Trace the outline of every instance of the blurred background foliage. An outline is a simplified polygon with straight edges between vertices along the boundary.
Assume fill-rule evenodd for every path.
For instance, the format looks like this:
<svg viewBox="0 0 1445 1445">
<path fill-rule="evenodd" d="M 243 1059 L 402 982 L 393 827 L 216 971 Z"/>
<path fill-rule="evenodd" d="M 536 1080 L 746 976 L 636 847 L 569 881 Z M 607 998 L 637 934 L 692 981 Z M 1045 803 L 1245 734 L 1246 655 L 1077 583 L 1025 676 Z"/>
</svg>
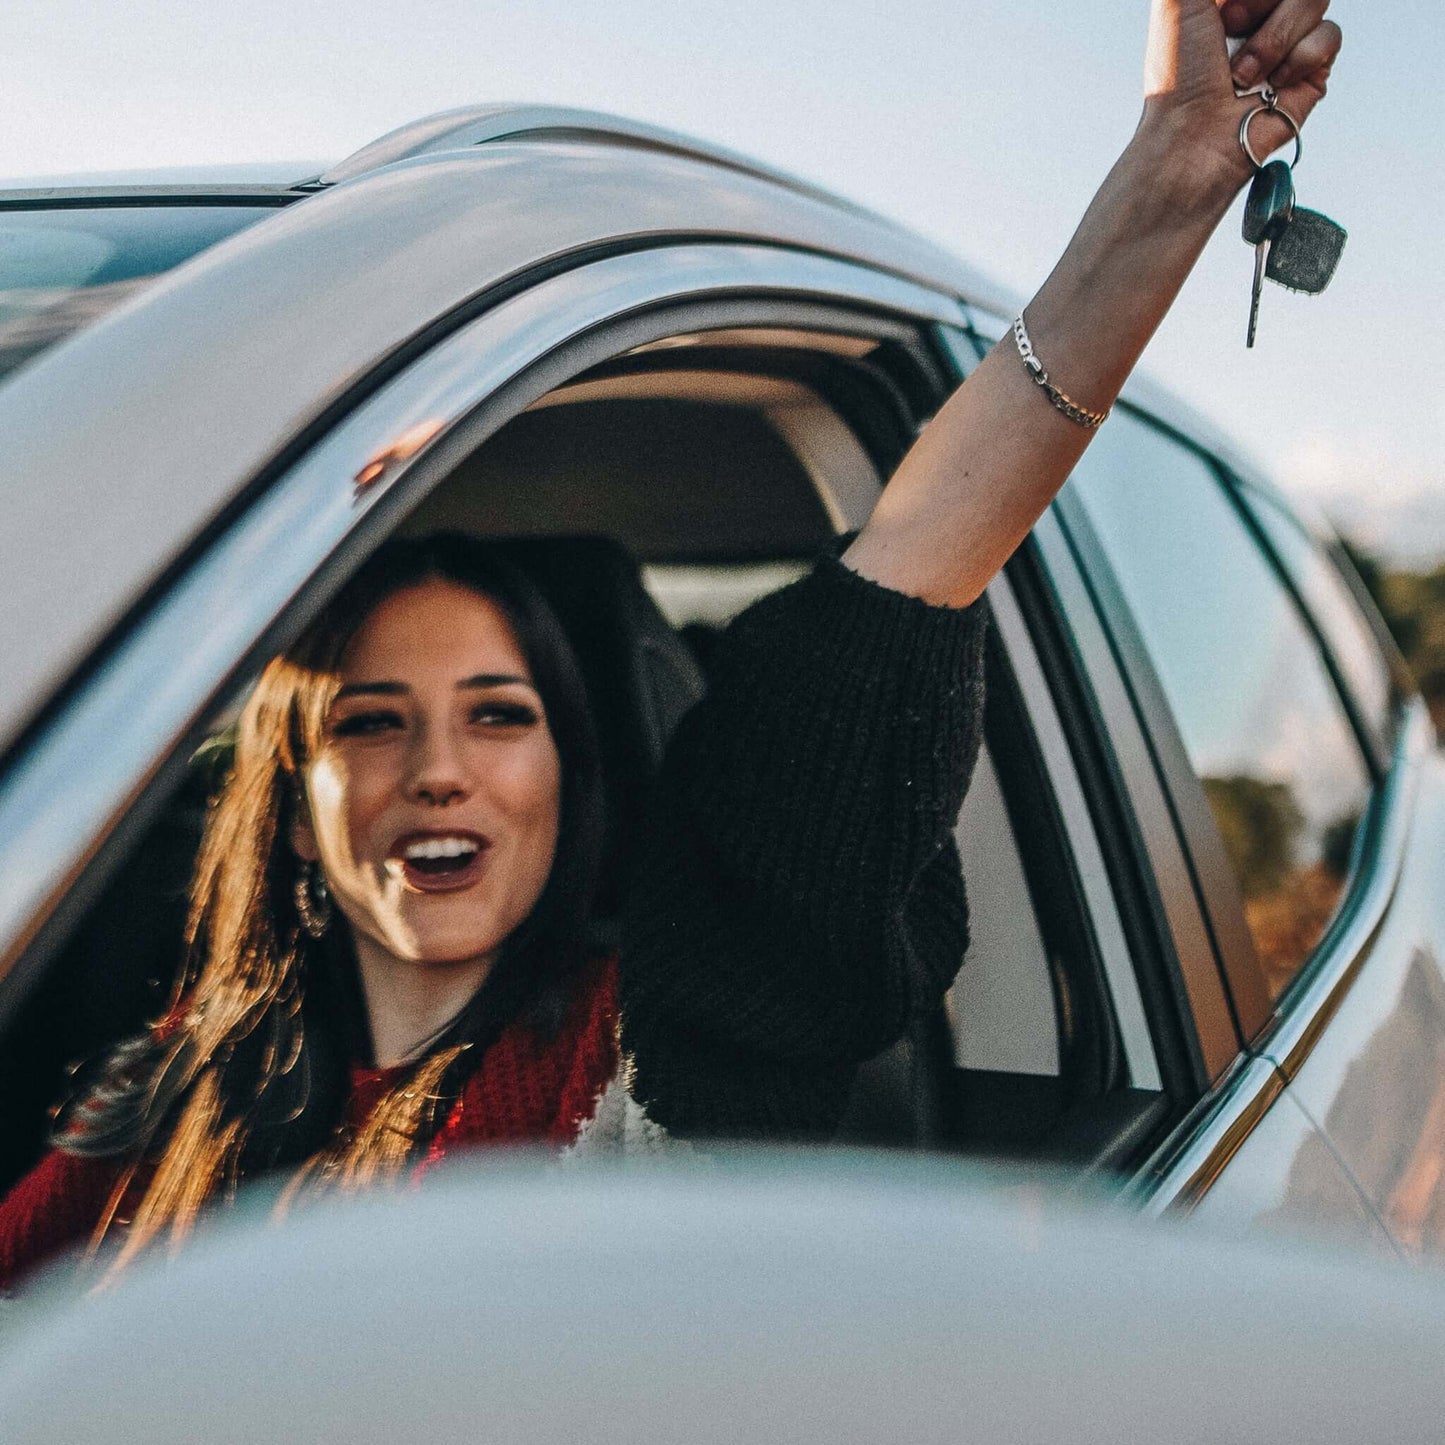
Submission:
<svg viewBox="0 0 1445 1445">
<path fill-rule="evenodd" d="M 1428 570 L 1405 570 L 1393 567 L 1358 547 L 1345 542 L 1345 548 L 1378 605 L 1422 691 L 1441 736 L 1445 739 L 1445 560 Z"/>
<path fill-rule="evenodd" d="M 1246 773 L 1204 777 L 1203 787 L 1242 894 L 1246 918 L 1263 967 L 1271 997 L 1277 997 L 1319 940 L 1336 911 L 1348 877 L 1360 818 L 1352 812 L 1312 831 L 1287 781 Z M 1377 604 L 1429 706 L 1438 731 L 1445 742 L 1445 562 L 1418 571 L 1392 564 L 1347 540 L 1342 545 Z"/>
</svg>

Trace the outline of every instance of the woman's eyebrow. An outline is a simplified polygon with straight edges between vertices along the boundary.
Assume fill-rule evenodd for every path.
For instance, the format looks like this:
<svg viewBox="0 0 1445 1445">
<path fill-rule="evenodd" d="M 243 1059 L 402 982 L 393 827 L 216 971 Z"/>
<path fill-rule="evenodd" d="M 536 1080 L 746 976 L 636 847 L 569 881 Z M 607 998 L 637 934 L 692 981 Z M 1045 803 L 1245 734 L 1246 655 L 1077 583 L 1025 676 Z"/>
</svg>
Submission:
<svg viewBox="0 0 1445 1445">
<path fill-rule="evenodd" d="M 535 690 L 535 685 L 529 677 L 516 674 L 478 674 L 466 679 L 458 684 L 458 688 L 485 688 L 510 684 L 522 684 Z"/>
<path fill-rule="evenodd" d="M 336 700 L 357 696 L 377 695 L 382 696 L 397 696 L 406 694 L 409 690 L 404 683 L 390 681 L 370 681 L 345 684 L 339 690 L 336 696 Z"/>
</svg>

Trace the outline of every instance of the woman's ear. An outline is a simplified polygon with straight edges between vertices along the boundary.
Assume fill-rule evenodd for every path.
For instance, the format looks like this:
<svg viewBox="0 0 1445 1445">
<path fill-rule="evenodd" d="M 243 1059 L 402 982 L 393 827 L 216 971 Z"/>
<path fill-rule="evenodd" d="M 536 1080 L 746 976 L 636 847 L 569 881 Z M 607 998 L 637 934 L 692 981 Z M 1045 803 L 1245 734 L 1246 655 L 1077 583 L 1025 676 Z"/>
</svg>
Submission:
<svg viewBox="0 0 1445 1445">
<path fill-rule="evenodd" d="M 299 858 L 307 862 L 315 862 L 319 860 L 319 852 L 309 810 L 309 805 L 303 788 L 299 789 L 293 818 L 290 829 L 290 839 L 292 848 Z"/>
</svg>

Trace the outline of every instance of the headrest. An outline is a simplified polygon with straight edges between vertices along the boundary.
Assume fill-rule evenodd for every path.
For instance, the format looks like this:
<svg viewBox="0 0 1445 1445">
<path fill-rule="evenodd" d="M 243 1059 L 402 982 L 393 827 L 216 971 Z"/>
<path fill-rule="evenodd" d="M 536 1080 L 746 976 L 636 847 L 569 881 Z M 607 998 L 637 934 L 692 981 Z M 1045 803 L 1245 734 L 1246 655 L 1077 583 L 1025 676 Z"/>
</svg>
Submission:
<svg viewBox="0 0 1445 1445">
<path fill-rule="evenodd" d="M 638 564 L 622 544 L 608 537 L 498 538 L 495 548 L 534 581 L 556 613 L 579 658 L 596 724 L 606 780 L 609 811 L 608 863 L 599 897 L 599 911 L 605 915 L 615 909 L 626 866 L 667 741 L 680 718 L 704 694 L 704 677 L 690 650 L 667 621 L 643 585 Z"/>
</svg>

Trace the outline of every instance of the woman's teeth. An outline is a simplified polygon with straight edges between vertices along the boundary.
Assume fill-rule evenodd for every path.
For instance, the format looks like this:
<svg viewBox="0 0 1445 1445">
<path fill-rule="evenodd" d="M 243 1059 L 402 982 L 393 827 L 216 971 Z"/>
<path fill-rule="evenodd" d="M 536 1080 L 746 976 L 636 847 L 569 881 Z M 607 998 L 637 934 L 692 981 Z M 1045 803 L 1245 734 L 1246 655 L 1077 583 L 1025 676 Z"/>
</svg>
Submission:
<svg viewBox="0 0 1445 1445">
<path fill-rule="evenodd" d="M 459 872 L 469 867 L 481 852 L 481 845 L 473 838 L 440 836 L 413 841 L 402 850 L 402 864 L 420 874 L 446 874 Z"/>
<path fill-rule="evenodd" d="M 403 856 L 407 861 L 468 858 L 479 851 L 478 844 L 472 840 L 450 837 L 441 837 L 413 842 L 404 849 Z"/>
</svg>

